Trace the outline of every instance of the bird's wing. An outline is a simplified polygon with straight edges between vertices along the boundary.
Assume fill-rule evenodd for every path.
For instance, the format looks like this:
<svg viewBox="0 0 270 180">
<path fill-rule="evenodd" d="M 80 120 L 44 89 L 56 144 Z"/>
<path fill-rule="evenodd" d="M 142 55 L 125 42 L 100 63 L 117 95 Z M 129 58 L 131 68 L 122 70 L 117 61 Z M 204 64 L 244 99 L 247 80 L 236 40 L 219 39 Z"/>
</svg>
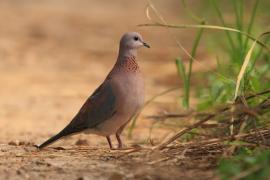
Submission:
<svg viewBox="0 0 270 180">
<path fill-rule="evenodd" d="M 105 81 L 88 99 L 84 104 L 78 113 L 74 118 L 73 120 L 75 126 L 80 124 L 84 126 L 86 127 L 84 128 L 94 128 L 94 127 L 110 118 L 116 113 L 116 96 L 113 90 L 113 88 L 110 82 L 111 81 Z"/>
<path fill-rule="evenodd" d="M 50 144 L 63 137 L 76 133 L 80 132 L 84 130 L 96 127 L 96 126 L 110 118 L 116 113 L 116 98 L 112 85 L 109 80 L 105 80 L 103 84 L 98 88 L 95 91 L 87 100 L 81 108 L 79 112 L 77 114 L 67 126 L 61 131 L 56 135 L 51 138 L 38 147 L 42 148 Z"/>
</svg>

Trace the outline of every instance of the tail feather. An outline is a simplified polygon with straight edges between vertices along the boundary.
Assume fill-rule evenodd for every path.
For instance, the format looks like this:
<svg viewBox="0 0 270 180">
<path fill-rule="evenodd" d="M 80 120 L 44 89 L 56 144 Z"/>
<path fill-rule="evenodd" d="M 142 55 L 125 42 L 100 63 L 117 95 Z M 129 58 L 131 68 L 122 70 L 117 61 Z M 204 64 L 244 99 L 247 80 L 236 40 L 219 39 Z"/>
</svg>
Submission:
<svg viewBox="0 0 270 180">
<path fill-rule="evenodd" d="M 57 134 L 46 141 L 37 147 L 40 149 L 41 149 L 49 145 L 62 138 L 63 137 L 64 137 L 61 133 L 61 132 L 58 134 Z"/>
<path fill-rule="evenodd" d="M 61 131 L 61 132 L 50 138 L 46 141 L 37 147 L 40 149 L 41 149 L 51 144 L 64 137 L 70 135 L 68 134 L 63 131 Z"/>
<path fill-rule="evenodd" d="M 73 121 L 61 131 L 57 134 L 46 141 L 37 147 L 40 149 L 41 149 L 55 142 L 60 139 L 65 137 L 68 136 L 84 131 L 86 128 L 87 130 L 87 126 L 83 125 L 86 123 L 80 123 L 82 124 L 77 123 L 80 122 L 75 120 L 77 119 L 73 119 Z"/>
</svg>

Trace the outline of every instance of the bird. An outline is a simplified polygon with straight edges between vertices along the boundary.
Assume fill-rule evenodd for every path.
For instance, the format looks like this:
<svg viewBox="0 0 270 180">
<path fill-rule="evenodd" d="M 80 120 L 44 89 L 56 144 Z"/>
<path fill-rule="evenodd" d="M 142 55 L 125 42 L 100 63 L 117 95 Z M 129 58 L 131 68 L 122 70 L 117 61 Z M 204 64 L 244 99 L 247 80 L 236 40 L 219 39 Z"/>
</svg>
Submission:
<svg viewBox="0 0 270 180">
<path fill-rule="evenodd" d="M 42 149 L 63 138 L 79 133 L 94 134 L 106 137 L 110 149 L 120 149 L 124 147 L 120 136 L 123 130 L 132 118 L 140 109 L 144 103 L 144 81 L 143 76 L 138 64 L 137 55 L 137 50 L 142 47 L 150 48 L 150 46 L 145 42 L 140 34 L 136 32 L 127 32 L 121 37 L 120 42 L 118 56 L 115 64 L 103 82 L 84 103 L 81 108 L 66 127 L 57 134 L 46 141 L 37 147 L 38 149 Z M 118 142 L 118 148 L 114 148 L 110 139 L 111 135 L 115 135 Z"/>
</svg>

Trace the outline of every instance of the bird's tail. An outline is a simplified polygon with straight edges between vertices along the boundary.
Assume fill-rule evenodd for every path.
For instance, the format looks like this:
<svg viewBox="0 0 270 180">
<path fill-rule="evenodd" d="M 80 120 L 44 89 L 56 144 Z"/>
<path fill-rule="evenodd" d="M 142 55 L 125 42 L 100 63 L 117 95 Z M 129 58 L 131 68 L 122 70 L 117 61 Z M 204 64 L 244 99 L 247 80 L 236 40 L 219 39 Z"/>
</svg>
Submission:
<svg viewBox="0 0 270 180">
<path fill-rule="evenodd" d="M 76 116 L 64 129 L 54 136 L 49 139 L 40 145 L 36 147 L 40 149 L 41 149 L 53 143 L 62 138 L 72 135 L 76 134 L 85 130 L 87 127 L 84 122 L 83 120 L 81 124 L 80 120 L 79 122 Z"/>
<path fill-rule="evenodd" d="M 41 149 L 51 144 L 64 137 L 70 134 L 65 133 L 64 129 L 63 131 L 60 132 L 54 136 L 50 138 L 46 141 L 40 145 L 39 144 L 38 149 Z"/>
</svg>

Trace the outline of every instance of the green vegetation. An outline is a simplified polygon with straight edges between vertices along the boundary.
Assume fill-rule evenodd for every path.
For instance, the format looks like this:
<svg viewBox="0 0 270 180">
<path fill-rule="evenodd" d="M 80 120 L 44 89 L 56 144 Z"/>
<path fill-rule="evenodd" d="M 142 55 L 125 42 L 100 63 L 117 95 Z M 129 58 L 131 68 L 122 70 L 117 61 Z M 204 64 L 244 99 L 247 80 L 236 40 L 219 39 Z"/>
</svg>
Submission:
<svg viewBox="0 0 270 180">
<path fill-rule="evenodd" d="M 190 91 L 195 89 L 191 88 L 192 67 L 195 61 L 200 61 L 196 57 L 196 53 L 203 36 L 207 36 L 207 40 L 214 50 L 216 59 L 216 69 L 203 74 L 201 81 L 208 81 L 202 87 L 196 86 L 198 103 L 197 106 L 197 112 L 204 110 L 209 110 L 221 105 L 227 107 L 214 115 L 217 122 L 232 119 L 226 123 L 234 125 L 233 119 L 237 119 L 241 122 L 237 125 L 236 130 L 227 128 L 222 130 L 223 135 L 247 133 L 252 129 L 265 128 L 269 128 L 269 108 L 261 109 L 269 99 L 268 92 L 258 95 L 256 94 L 270 89 L 270 49 L 267 44 L 270 31 L 266 31 L 265 23 L 264 25 L 257 15 L 263 12 L 268 18 L 270 15 L 270 11 L 265 11 L 270 4 L 265 1 L 256 0 L 252 1 L 236 0 L 227 1 L 211 0 L 202 3 L 202 8 L 206 14 L 203 18 L 197 17 L 201 15 L 200 7 L 192 11 L 187 2 L 183 0 L 182 3 L 187 13 L 195 22 L 195 24 L 181 24 L 177 25 L 167 23 L 150 1 L 149 8 L 151 8 L 160 21 L 149 24 L 144 24 L 140 26 L 156 26 L 170 29 L 191 28 L 199 29 L 194 40 L 191 52 L 186 51 L 182 44 L 176 40 L 177 46 L 188 55 L 189 61 L 187 65 L 180 57 L 176 58 L 176 67 L 180 78 L 183 82 L 183 97 L 182 106 L 187 109 L 190 107 Z M 270 151 L 261 148 L 258 144 L 255 148 L 239 144 L 237 145 L 231 145 L 233 150 L 227 158 L 222 158 L 219 164 L 218 171 L 222 179 L 265 179 L 270 176 Z M 191 130 L 186 132 L 182 138 L 188 141 L 196 137 L 192 132 L 199 127 L 197 126 Z M 209 29 L 223 31 L 209 35 L 206 31 Z M 244 108 L 235 110 L 234 105 L 240 103 Z M 245 108 L 255 113 L 252 115 L 244 113 Z M 209 132 L 213 137 L 218 130 Z M 197 130 L 195 134 L 201 134 Z M 253 96 L 257 98 L 246 98 Z"/>
<path fill-rule="evenodd" d="M 209 88 L 204 88 L 197 94 L 200 100 L 198 106 L 199 109 L 206 109 L 212 106 L 232 101 L 234 98 L 234 93 L 236 86 L 236 78 L 243 64 L 245 58 L 253 42 L 247 37 L 240 33 L 233 33 L 225 30 L 225 38 L 220 38 L 219 44 L 215 47 L 224 47 L 222 54 L 222 58 L 217 55 L 217 73 L 222 76 L 217 76 L 214 74 L 209 73 L 208 77 L 210 86 Z M 270 88 L 269 78 L 266 74 L 270 67 L 269 66 L 270 55 L 269 51 L 263 51 L 263 47 L 255 47 L 251 55 L 250 60 L 240 85 L 240 91 L 239 95 L 245 96 L 249 94 L 253 94 Z M 252 8 L 249 10 L 252 14 L 244 13 L 245 5 L 246 1 L 240 0 L 232 1 L 232 4 L 234 12 L 234 24 L 229 24 L 225 22 L 224 14 L 220 9 L 219 1 L 215 0 L 211 0 L 210 4 L 218 19 L 223 27 L 233 27 L 248 34 L 253 34 L 253 31 L 262 31 L 263 30 L 260 24 L 256 23 L 256 17 L 260 0 L 257 0 L 250 4 Z M 263 41 L 267 44 L 267 39 Z M 244 22 L 244 14 L 246 17 Z M 260 37 L 258 35 L 254 37 Z"/>
<path fill-rule="evenodd" d="M 232 179 L 236 180 L 237 179 L 242 179 L 251 180 L 256 179 L 258 180 L 269 179 L 270 175 L 270 150 L 259 152 L 250 151 L 250 149 L 241 147 L 238 151 L 236 155 L 229 159 L 223 159 L 220 161 L 218 171 L 220 175 L 222 180 Z"/>
<path fill-rule="evenodd" d="M 167 27 L 176 28 L 199 28 L 224 30 L 226 36 L 221 36 L 218 38 L 214 35 L 211 40 L 211 35 L 208 40 L 211 41 L 216 42 L 215 47 L 215 51 L 221 51 L 222 55 L 221 59 L 219 55 L 216 55 L 217 69 L 216 73 L 207 73 L 209 85 L 207 88 L 203 87 L 197 92 L 199 100 L 198 110 L 204 110 L 219 104 L 230 102 L 234 101 L 234 94 L 237 85 L 236 78 L 242 67 L 247 54 L 250 53 L 250 56 L 248 65 L 244 72 L 244 76 L 239 85 L 241 92 L 237 94 L 243 96 L 264 90 L 270 88 L 269 77 L 265 76 L 269 68 L 270 51 L 264 51 L 262 46 L 253 48 L 250 50 L 252 44 L 259 35 L 255 36 L 251 35 L 252 30 L 261 31 L 260 26 L 254 22 L 257 13 L 260 0 L 256 0 L 252 6 L 251 13 L 247 24 L 244 20 L 244 15 L 245 1 L 241 0 L 232 1 L 231 5 L 233 6 L 235 20 L 235 24 L 228 24 L 225 20 L 225 12 L 220 11 L 220 5 L 222 1 L 210 0 L 209 4 L 213 13 L 209 15 L 217 18 L 221 25 L 216 25 L 214 27 L 205 21 L 201 22 L 206 26 L 194 25 L 186 25 L 172 26 L 167 23 Z M 189 68 L 187 73 L 181 58 L 177 58 L 176 63 L 179 74 L 184 83 L 184 87 L 183 106 L 189 108 L 189 95 L 193 58 L 195 58 L 196 51 L 203 31 L 201 29 L 198 33 L 193 46 L 189 63 Z M 267 43 L 268 39 L 267 37 L 263 44 Z M 214 19 L 213 18 L 209 18 L 208 22 Z M 186 8 L 186 2 L 183 0 L 185 6 Z M 188 14 L 191 14 L 189 9 Z M 255 62 L 260 61 L 260 64 Z M 223 47 L 219 49 L 216 47 Z M 226 28 L 232 28 L 229 30 Z M 240 31 L 237 34 L 236 31 Z"/>
</svg>

